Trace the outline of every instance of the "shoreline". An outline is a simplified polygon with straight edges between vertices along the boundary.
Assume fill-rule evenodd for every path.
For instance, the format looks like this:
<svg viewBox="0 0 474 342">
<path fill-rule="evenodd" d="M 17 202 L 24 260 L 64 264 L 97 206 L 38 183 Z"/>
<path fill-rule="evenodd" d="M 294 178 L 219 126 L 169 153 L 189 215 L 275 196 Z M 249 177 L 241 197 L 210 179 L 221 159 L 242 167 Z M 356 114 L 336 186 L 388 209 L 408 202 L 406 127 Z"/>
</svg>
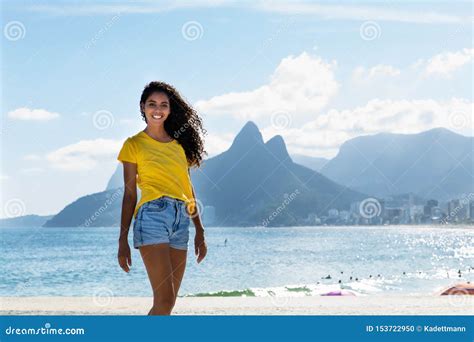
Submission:
<svg viewBox="0 0 474 342">
<path fill-rule="evenodd" d="M 445 296 L 423 295 L 389 295 L 385 296 L 351 296 L 333 297 L 317 296 L 295 297 L 178 297 L 176 305 L 173 311 L 173 315 L 472 315 L 474 306 L 474 296 Z M 146 315 L 152 303 L 152 297 L 0 297 L 0 315 Z"/>
</svg>

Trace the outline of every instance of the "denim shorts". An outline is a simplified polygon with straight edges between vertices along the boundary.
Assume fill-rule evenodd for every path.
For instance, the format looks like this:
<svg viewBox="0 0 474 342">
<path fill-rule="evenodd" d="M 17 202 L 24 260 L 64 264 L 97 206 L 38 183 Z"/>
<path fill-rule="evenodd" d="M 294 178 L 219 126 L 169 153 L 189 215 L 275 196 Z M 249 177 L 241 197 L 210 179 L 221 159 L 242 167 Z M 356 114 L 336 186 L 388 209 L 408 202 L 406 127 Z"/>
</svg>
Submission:
<svg viewBox="0 0 474 342">
<path fill-rule="evenodd" d="M 187 250 L 188 246 L 190 218 L 186 210 L 186 202 L 170 197 L 164 196 L 157 199 L 144 203 L 139 209 L 133 225 L 133 236 L 134 248 L 138 248 L 142 246 L 163 243 L 168 243 L 170 247 L 182 250 Z"/>
</svg>

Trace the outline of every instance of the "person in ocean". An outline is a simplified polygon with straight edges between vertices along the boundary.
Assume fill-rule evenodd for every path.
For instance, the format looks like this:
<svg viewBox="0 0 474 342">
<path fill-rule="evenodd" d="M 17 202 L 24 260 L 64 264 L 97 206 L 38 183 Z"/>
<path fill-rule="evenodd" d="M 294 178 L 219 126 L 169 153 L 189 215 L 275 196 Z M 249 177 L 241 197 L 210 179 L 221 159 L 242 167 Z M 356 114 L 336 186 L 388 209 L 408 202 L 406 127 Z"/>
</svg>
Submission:
<svg viewBox="0 0 474 342">
<path fill-rule="evenodd" d="M 140 251 L 153 292 L 153 305 L 148 315 L 168 315 L 172 312 L 184 274 L 186 265 L 190 221 L 192 220 L 195 227 L 194 249 L 198 264 L 204 259 L 207 253 L 204 231 L 190 175 L 190 168 L 200 167 L 205 153 L 203 139 L 205 132 L 202 125 L 202 120 L 194 109 L 185 101 L 174 87 L 163 82 L 153 82 L 147 84 L 142 93 L 139 105 L 142 118 L 146 123 L 146 128 L 135 135 L 126 139 L 120 151 L 117 159 L 123 163 L 124 177 L 124 190 L 118 251 L 118 263 L 123 270 L 128 273 L 132 264 L 128 233 L 133 217 L 133 246 Z M 141 191 L 140 200 L 137 205 L 137 184 Z"/>
</svg>

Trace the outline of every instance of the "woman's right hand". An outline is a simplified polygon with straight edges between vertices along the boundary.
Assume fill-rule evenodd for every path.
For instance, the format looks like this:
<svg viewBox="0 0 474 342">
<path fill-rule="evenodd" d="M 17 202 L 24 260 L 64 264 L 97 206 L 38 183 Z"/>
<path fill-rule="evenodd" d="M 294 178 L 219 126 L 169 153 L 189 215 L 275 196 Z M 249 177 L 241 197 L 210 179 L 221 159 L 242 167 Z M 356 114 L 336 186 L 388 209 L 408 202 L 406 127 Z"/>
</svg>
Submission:
<svg viewBox="0 0 474 342">
<path fill-rule="evenodd" d="M 128 273 L 130 270 L 131 265 L 132 267 L 131 253 L 130 248 L 128 242 L 128 240 L 120 240 L 119 242 L 118 257 L 118 262 L 120 266 L 124 271 Z"/>
</svg>

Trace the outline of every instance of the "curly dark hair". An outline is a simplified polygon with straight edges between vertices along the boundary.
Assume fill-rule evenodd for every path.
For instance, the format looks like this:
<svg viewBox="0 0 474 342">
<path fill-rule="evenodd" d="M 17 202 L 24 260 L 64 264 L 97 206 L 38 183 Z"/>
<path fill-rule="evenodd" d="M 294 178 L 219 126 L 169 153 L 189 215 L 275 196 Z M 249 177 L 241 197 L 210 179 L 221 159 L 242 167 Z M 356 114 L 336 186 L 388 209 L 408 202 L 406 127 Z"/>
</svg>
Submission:
<svg viewBox="0 0 474 342">
<path fill-rule="evenodd" d="M 204 148 L 203 136 L 207 133 L 202 124 L 202 120 L 195 110 L 188 104 L 174 87 L 164 82 L 153 81 L 146 85 L 142 93 L 140 101 L 140 110 L 143 120 L 147 122 L 145 114 L 142 108 L 149 96 L 156 92 L 161 92 L 167 94 L 170 104 L 170 114 L 164 123 L 164 127 L 166 132 L 177 140 L 182 146 L 185 152 L 189 165 L 197 167 L 201 166 L 204 155 L 207 154 Z"/>
</svg>

